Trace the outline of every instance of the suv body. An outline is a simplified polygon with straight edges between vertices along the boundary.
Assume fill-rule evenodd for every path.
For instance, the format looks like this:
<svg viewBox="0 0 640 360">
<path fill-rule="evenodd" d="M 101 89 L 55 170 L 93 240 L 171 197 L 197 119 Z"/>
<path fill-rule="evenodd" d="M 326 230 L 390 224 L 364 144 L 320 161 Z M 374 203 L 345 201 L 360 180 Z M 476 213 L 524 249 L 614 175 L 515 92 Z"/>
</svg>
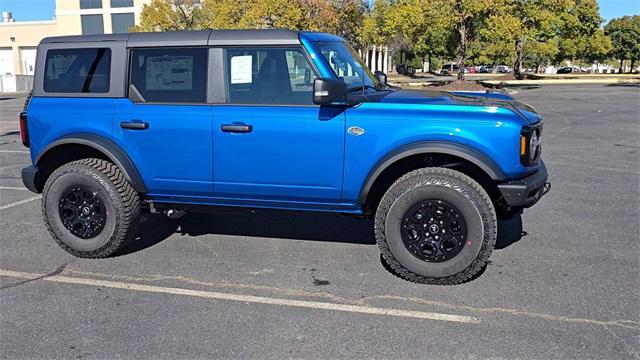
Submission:
<svg viewBox="0 0 640 360">
<path fill-rule="evenodd" d="M 493 217 L 481 220 L 494 225 L 496 215 L 508 216 L 536 203 L 546 190 L 547 172 L 540 158 L 541 118 L 534 110 L 503 93 L 432 92 L 403 90 L 387 86 L 384 74 L 372 75 L 342 38 L 330 34 L 276 30 L 229 30 L 56 37 L 44 39 L 38 47 L 33 94 L 20 120 L 24 143 L 30 147 L 33 165 L 22 170 L 24 186 L 37 193 L 44 191 L 43 208 L 50 232 L 64 249 L 80 257 L 104 257 L 121 248 L 132 236 L 139 211 L 178 211 L 211 206 L 234 206 L 326 211 L 376 216 L 376 226 L 383 226 L 388 215 L 380 211 L 386 200 L 397 204 L 391 190 L 410 174 L 425 180 L 416 170 L 440 169 L 446 172 L 433 177 L 459 176 L 482 191 Z M 376 236 L 386 260 L 404 278 L 422 282 L 457 283 L 471 277 L 471 259 L 483 265 L 495 239 L 489 239 L 464 260 L 469 265 L 453 271 L 423 269 L 402 258 L 377 227 Z M 410 246 L 402 234 L 402 240 L 415 258 L 432 267 L 446 268 L 458 255 L 445 256 L 446 244 L 420 245 L 422 250 Z M 466 206 L 454 198 L 446 203 L 455 214 Z M 465 239 L 473 234 L 471 219 L 460 230 Z M 442 230 L 461 227 L 454 219 L 452 224 L 444 223 Z"/>
</svg>

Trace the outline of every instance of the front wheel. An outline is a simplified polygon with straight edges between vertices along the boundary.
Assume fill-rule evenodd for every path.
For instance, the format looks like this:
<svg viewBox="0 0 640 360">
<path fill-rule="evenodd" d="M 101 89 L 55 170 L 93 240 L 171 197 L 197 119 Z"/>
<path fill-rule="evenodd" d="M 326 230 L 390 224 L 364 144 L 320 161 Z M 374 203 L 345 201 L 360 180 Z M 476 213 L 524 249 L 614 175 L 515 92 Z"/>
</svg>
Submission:
<svg viewBox="0 0 640 360">
<path fill-rule="evenodd" d="M 101 258 L 111 255 L 124 247 L 135 235 L 140 213 L 140 196 L 131 186 L 115 164 L 101 159 L 89 158 L 68 163 L 55 170 L 47 180 L 43 190 L 42 209 L 45 222 L 50 233 L 60 247 L 75 256 L 86 258 Z"/>
<path fill-rule="evenodd" d="M 391 186 L 383 197 L 378 207 L 375 218 L 375 236 L 385 261 L 397 275 L 407 280 L 422 283 L 449 285 L 462 283 L 473 277 L 485 266 L 495 244 L 497 231 L 496 213 L 491 200 L 485 190 L 476 182 L 465 174 L 447 168 L 423 168 L 408 173 L 400 178 Z"/>
</svg>

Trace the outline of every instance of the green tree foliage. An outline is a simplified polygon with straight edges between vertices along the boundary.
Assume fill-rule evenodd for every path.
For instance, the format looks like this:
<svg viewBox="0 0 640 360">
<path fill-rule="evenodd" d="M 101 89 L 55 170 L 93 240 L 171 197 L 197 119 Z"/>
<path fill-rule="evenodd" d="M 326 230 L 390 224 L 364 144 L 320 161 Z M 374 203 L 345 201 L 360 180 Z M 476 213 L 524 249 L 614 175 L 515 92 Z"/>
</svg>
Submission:
<svg viewBox="0 0 640 360">
<path fill-rule="evenodd" d="M 611 38 L 613 47 L 612 53 L 614 57 L 620 60 L 620 71 L 623 71 L 623 64 L 624 60 L 631 60 L 631 70 L 633 71 L 634 64 L 640 57 L 640 16 L 635 15 L 633 16 L 624 16 L 624 17 L 611 20 L 604 28 L 605 34 Z"/>
<path fill-rule="evenodd" d="M 199 5 L 195 5 L 191 0 L 152 0 L 149 4 L 145 4 L 141 14 L 140 25 L 135 26 L 130 30 L 137 32 L 160 31 L 183 30 L 194 30 L 202 28 L 203 18 L 203 14 Z"/>
</svg>

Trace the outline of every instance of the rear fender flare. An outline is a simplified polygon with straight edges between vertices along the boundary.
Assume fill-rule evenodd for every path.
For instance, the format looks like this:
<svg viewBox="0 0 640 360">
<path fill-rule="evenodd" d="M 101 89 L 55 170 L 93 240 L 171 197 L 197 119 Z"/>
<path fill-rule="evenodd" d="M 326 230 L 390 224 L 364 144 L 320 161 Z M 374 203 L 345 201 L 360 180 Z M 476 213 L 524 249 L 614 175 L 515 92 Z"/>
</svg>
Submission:
<svg viewBox="0 0 640 360">
<path fill-rule="evenodd" d="M 49 144 L 37 157 L 35 161 L 36 166 L 40 165 L 40 160 L 50 151 L 59 146 L 70 144 L 84 145 L 92 148 L 102 153 L 122 171 L 125 177 L 136 191 L 143 193 L 149 192 L 148 191 L 134 163 L 124 151 L 116 144 L 112 141 L 100 136 L 92 134 L 74 134 L 67 135 Z"/>
</svg>

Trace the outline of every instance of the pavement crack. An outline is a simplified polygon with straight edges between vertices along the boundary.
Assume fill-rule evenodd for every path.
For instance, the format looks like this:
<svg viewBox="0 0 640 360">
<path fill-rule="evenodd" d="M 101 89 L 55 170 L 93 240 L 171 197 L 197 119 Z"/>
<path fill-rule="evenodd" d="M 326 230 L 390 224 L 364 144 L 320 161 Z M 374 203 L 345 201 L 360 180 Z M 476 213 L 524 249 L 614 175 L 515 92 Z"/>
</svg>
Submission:
<svg viewBox="0 0 640 360">
<path fill-rule="evenodd" d="M 61 274 L 67 267 L 72 262 L 66 262 L 68 263 L 64 263 L 57 268 L 51 272 L 42 275 L 31 279 L 28 279 L 14 283 L 8 284 L 1 286 L 0 285 L 0 290 L 16 287 L 32 282 Z"/>
<path fill-rule="evenodd" d="M 213 247 L 203 242 L 199 239 L 197 237 L 193 239 L 200 244 L 208 250 L 209 252 L 210 253 L 215 256 L 218 261 L 222 264 L 224 264 L 224 260 L 223 262 L 217 253 L 213 248 Z"/>
</svg>

